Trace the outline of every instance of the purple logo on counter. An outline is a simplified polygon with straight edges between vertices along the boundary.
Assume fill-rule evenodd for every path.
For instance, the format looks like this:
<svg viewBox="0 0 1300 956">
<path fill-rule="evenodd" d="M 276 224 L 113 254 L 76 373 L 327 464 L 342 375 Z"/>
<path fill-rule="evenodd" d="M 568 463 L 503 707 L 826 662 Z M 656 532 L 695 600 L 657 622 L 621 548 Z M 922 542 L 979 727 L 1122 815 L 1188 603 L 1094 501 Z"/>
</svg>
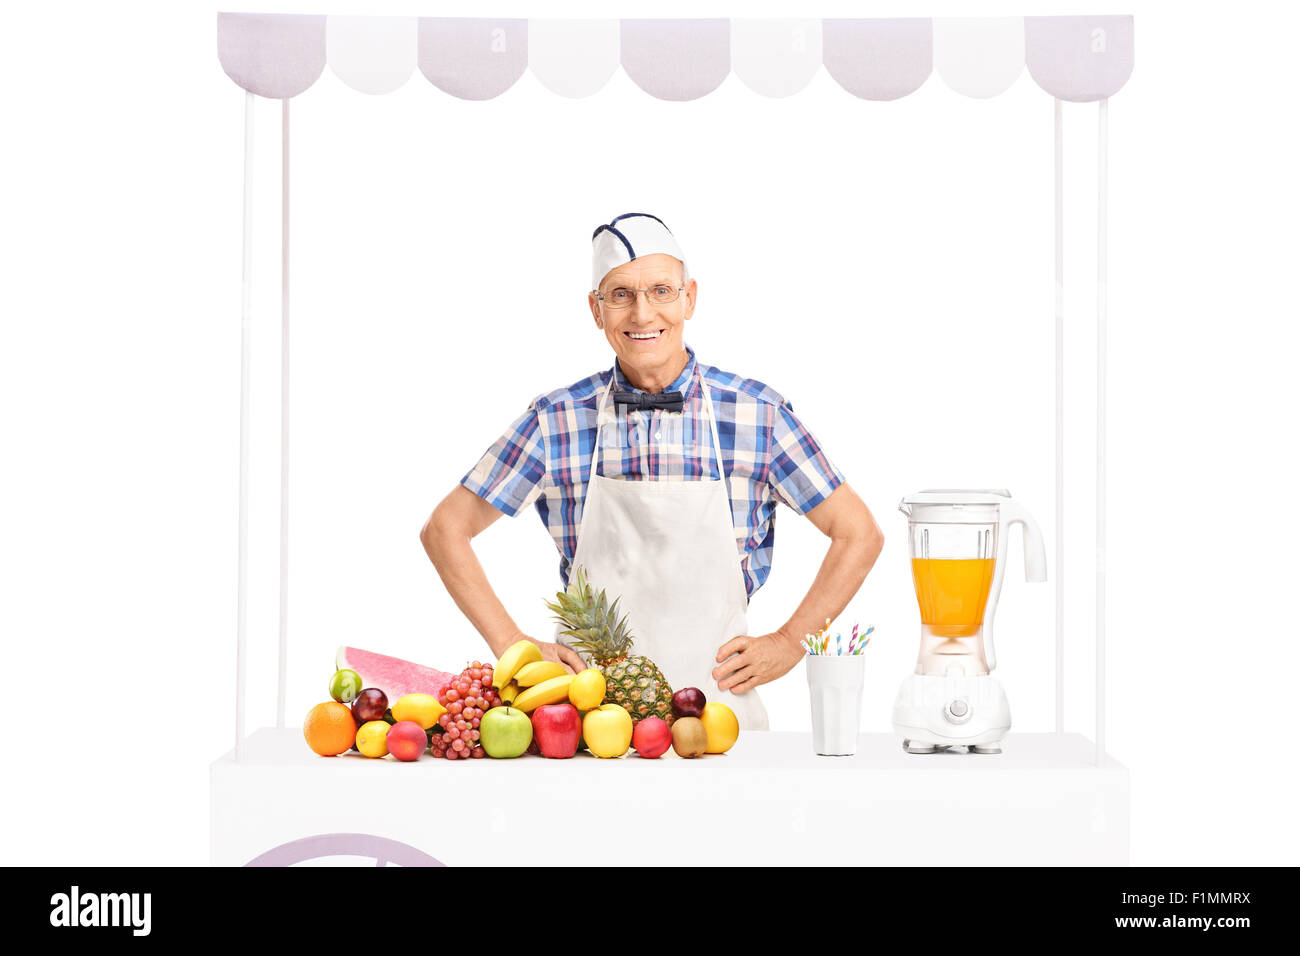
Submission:
<svg viewBox="0 0 1300 956">
<path fill-rule="evenodd" d="M 396 865 L 407 867 L 440 867 L 445 865 L 433 857 L 405 843 L 374 835 L 349 833 L 319 835 L 288 842 L 265 852 L 245 865 L 249 867 L 282 867 L 324 858 L 340 856 L 373 858 L 376 866 Z"/>
</svg>

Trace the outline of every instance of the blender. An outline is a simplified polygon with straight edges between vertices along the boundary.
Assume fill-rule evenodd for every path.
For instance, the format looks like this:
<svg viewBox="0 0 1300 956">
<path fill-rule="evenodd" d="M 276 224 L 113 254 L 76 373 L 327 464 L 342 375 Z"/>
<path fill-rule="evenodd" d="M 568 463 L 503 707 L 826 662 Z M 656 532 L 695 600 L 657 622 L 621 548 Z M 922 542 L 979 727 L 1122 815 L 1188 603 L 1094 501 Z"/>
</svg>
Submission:
<svg viewBox="0 0 1300 956">
<path fill-rule="evenodd" d="M 939 489 L 920 492 L 903 499 L 898 508 L 908 516 L 908 536 L 914 584 L 921 617 L 921 644 L 916 669 L 902 684 L 894 704 L 893 723 L 908 753 L 931 753 L 948 747 L 965 747 L 978 754 L 998 753 L 1011 722 L 1006 694 L 990 673 L 996 665 L 992 626 L 1006 562 L 1007 541 L 1012 524 L 1022 525 L 1026 581 L 1041 582 L 1047 579 L 1045 550 L 1041 534 L 1031 515 L 1011 498 L 1008 490 Z"/>
</svg>

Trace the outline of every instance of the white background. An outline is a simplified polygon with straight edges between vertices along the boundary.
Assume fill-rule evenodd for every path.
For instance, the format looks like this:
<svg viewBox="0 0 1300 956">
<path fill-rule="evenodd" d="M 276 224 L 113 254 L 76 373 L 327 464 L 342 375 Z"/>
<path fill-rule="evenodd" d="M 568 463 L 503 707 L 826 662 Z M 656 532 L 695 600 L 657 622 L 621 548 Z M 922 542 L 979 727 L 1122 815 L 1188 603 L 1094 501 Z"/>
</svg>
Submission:
<svg viewBox="0 0 1300 956">
<path fill-rule="evenodd" d="M 608 366 L 613 358 L 585 308 L 591 229 L 626 210 L 659 214 L 680 238 L 701 292 L 687 338 L 703 360 L 765 381 L 785 394 L 877 517 L 888 539 L 879 563 L 839 623 L 875 624 L 862 728 L 887 732 L 893 691 L 915 661 L 917 624 L 898 498 L 926 486 L 1008 487 L 1038 518 L 1052 555 L 1052 100 L 1026 74 L 1002 97 L 974 102 L 933 77 L 904 101 L 874 104 L 848 95 L 822 70 L 801 95 L 768 101 L 731 75 L 713 95 L 684 105 L 653 100 L 618 72 L 598 95 L 575 102 L 547 93 L 530 73 L 495 101 L 459 102 L 416 75 L 398 92 L 375 98 L 351 91 L 328 71 L 292 105 L 293 431 L 289 725 L 322 698 L 337 644 L 353 644 L 455 671 L 484 648 L 443 590 L 416 537 L 425 516 L 533 396 Z M 10 712 L 4 862 L 56 864 L 204 864 L 208 854 L 207 768 L 233 741 L 243 96 L 215 57 L 215 9 L 193 5 L 82 5 L 56 17 L 20 7 L 0 37 L 8 146 L 5 151 L 0 598 Z M 1296 641 L 1295 295 L 1295 16 L 1280 19 L 1275 6 L 1135 3 L 1137 68 L 1110 108 L 1109 751 L 1132 770 L 1134 864 L 1295 863 L 1287 644 Z M 1067 104 L 1067 726 L 1092 735 L 1096 105 Z M 274 723 L 279 419 L 279 103 L 257 99 L 249 728 Z M 558 17 L 1006 15 L 1025 11 L 1002 4 L 713 4 L 500 3 L 368 5 L 366 13 Z M 1025 585 L 1016 542 L 998 613 L 999 670 L 1021 731 L 1053 728 L 1053 585 Z M 555 549 L 532 512 L 492 527 L 475 545 L 503 601 L 527 631 L 549 633 L 543 601 L 559 586 Z M 827 542 L 806 522 L 782 508 L 773 576 L 750 606 L 755 632 L 781 625 L 812 579 Z M 800 669 L 763 691 L 776 729 L 807 728 L 805 679 Z M 280 2 L 259 11 L 357 13 L 357 5 Z M 606 138 L 616 120 L 635 130 L 623 143 Z M 1077 6 L 1044 2 L 1033 13 L 1078 13 Z"/>
</svg>

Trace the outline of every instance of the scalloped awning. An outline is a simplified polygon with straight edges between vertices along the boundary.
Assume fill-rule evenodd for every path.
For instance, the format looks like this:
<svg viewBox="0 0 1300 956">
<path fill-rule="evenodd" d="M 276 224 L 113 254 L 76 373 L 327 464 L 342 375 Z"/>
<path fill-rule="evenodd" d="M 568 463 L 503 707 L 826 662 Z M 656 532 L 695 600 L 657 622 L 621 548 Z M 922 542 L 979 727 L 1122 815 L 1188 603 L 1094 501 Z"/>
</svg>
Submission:
<svg viewBox="0 0 1300 956">
<path fill-rule="evenodd" d="M 217 13 L 218 56 L 227 75 L 246 91 L 268 98 L 287 99 L 306 91 L 328 66 L 347 86 L 370 95 L 391 92 L 406 83 L 416 69 L 442 91 L 466 100 L 489 100 L 508 90 L 528 68 L 547 89 L 570 98 L 590 97 L 604 87 L 619 66 L 644 91 L 662 100 L 689 101 L 709 94 L 734 72 L 749 89 L 768 97 L 787 97 L 805 88 L 821 65 L 849 93 L 866 100 L 896 100 L 920 88 L 934 71 L 951 89 L 974 98 L 990 98 L 1011 87 L 1025 67 L 1042 90 L 1063 101 L 1090 102 L 1114 96 L 1128 80 L 1134 63 L 1133 17 L 1128 15 L 946 19 L 819 19 L 797 20 L 691 19 L 561 20 L 369 17 L 240 13 Z"/>
</svg>

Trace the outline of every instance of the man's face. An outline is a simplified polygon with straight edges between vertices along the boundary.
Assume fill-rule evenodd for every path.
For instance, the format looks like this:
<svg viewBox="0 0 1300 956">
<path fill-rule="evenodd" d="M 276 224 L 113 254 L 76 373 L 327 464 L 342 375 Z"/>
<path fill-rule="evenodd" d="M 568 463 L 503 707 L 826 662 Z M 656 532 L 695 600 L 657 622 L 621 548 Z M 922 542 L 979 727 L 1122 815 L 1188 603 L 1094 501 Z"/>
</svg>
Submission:
<svg viewBox="0 0 1300 956">
<path fill-rule="evenodd" d="M 623 372 L 639 387 L 660 390 L 670 384 L 684 365 L 683 325 L 693 316 L 697 287 L 693 278 L 675 301 L 665 305 L 657 305 L 639 291 L 630 307 L 615 309 L 589 293 L 589 302 L 597 327 L 602 330 L 618 358 Z M 599 291 L 608 298 L 616 288 L 645 290 L 664 285 L 676 289 L 682 285 L 682 262 L 664 253 L 637 258 L 612 270 L 602 279 Z"/>
</svg>

